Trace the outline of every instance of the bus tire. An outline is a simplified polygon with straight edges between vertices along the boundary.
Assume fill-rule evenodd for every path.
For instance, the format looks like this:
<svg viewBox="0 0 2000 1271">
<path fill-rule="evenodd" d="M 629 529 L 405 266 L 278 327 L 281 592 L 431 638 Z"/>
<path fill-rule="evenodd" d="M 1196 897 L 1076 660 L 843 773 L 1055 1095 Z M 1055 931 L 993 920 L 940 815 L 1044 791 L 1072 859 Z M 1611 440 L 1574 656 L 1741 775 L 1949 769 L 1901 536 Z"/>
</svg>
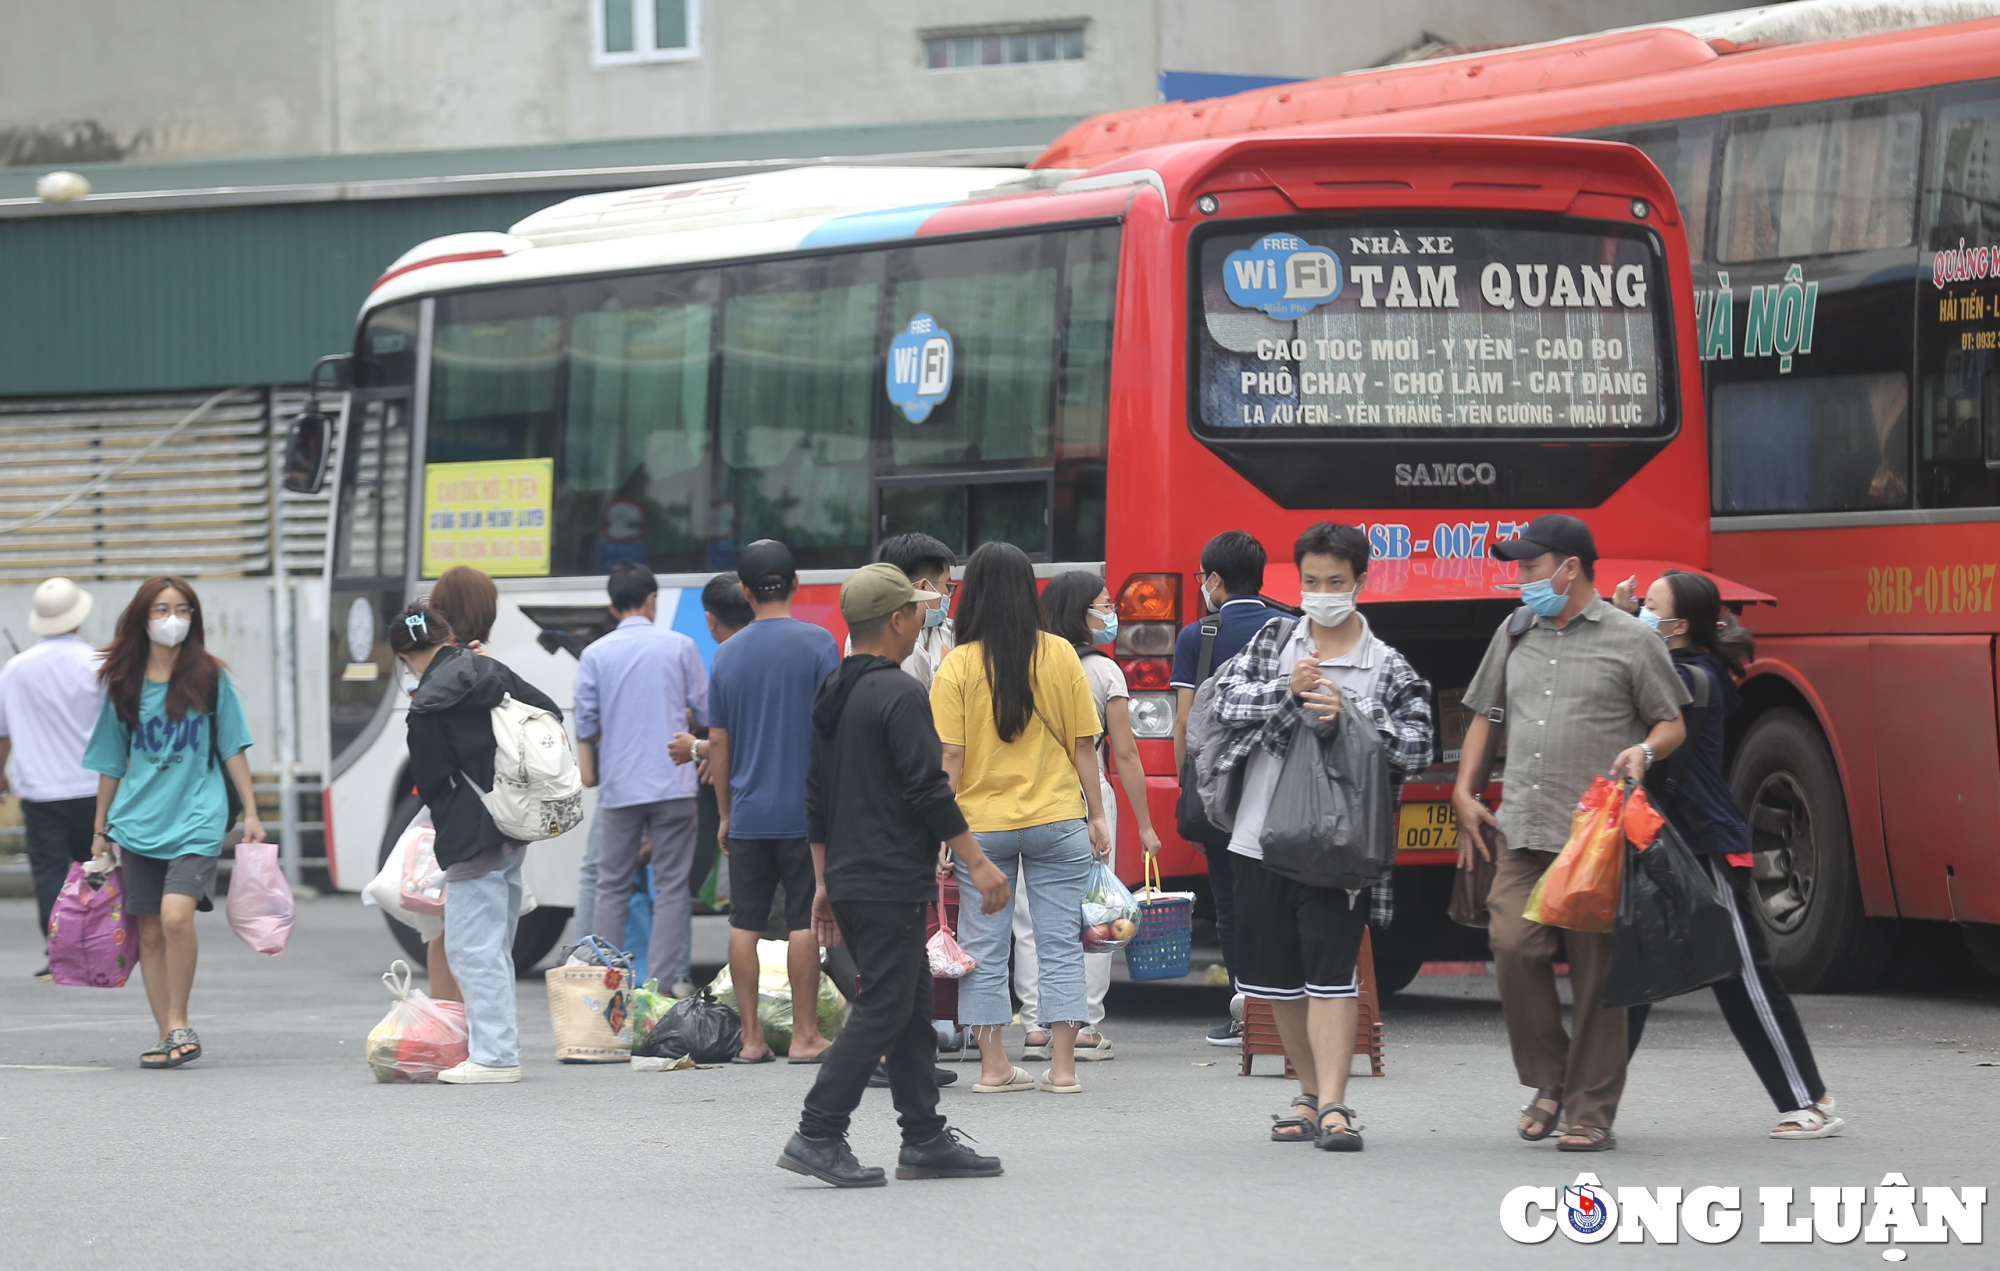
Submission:
<svg viewBox="0 0 2000 1271">
<path fill-rule="evenodd" d="M 1375 978 L 1378 995 L 1385 996 L 1396 993 L 1405 988 L 1416 979 L 1424 960 L 1416 956 L 1389 955 L 1376 957 L 1374 961 Z"/>
<path fill-rule="evenodd" d="M 1897 924 L 1865 915 L 1842 785 L 1834 759 L 1816 723 L 1797 709 L 1779 708 L 1762 715 L 1749 726 L 1738 749 L 1730 782 L 1737 805 L 1747 810 L 1753 850 L 1760 857 L 1751 890 L 1776 970 L 1788 987 L 1797 992 L 1859 991 L 1877 985 L 1892 967 Z"/>
<path fill-rule="evenodd" d="M 517 976 L 526 976 L 556 946 L 573 912 L 569 908 L 539 907 L 520 918 L 512 953 Z M 411 793 L 399 799 L 393 810 L 378 854 L 377 871 L 384 867 L 397 841 L 424 806 L 421 796 Z M 385 913 L 384 918 L 393 937 L 413 966 L 420 968 L 427 965 L 428 950 L 415 928 Z"/>
</svg>

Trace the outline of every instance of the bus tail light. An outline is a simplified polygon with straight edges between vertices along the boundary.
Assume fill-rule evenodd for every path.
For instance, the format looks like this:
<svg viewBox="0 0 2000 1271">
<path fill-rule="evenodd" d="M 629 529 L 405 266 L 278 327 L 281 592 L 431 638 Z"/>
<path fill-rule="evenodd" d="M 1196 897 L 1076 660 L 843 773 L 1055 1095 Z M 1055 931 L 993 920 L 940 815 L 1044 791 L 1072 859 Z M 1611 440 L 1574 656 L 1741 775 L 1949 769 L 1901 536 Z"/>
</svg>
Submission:
<svg viewBox="0 0 2000 1271">
<path fill-rule="evenodd" d="M 1172 622 L 1135 622 L 1127 625 L 1121 622 L 1114 652 L 1122 658 L 1172 658 L 1177 630 Z"/>
<path fill-rule="evenodd" d="M 1116 597 L 1117 612 L 1122 622 L 1161 622 L 1177 626 L 1180 615 L 1180 577 L 1169 574 L 1134 574 L 1126 580 Z"/>
<path fill-rule="evenodd" d="M 1128 688 L 1134 691 L 1162 691 L 1170 688 L 1171 678 L 1171 663 L 1165 659 L 1151 658 L 1119 660 L 1126 676 Z"/>
<path fill-rule="evenodd" d="M 1148 692 L 1134 692 L 1129 699 L 1129 718 L 1135 738 L 1157 740 L 1172 738 L 1177 704 L 1176 695 L 1171 692 Z"/>
</svg>

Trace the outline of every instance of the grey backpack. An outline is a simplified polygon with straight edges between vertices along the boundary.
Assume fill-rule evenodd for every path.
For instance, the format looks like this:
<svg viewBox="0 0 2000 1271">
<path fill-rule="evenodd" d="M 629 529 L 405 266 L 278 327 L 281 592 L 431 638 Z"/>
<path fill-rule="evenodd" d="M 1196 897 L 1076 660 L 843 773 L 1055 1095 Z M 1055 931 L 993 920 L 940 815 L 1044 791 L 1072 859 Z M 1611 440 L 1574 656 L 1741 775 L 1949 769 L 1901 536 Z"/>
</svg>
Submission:
<svg viewBox="0 0 2000 1271">
<path fill-rule="evenodd" d="M 1186 733 L 1186 760 L 1193 765 L 1198 796 L 1210 823 L 1225 833 L 1233 829 L 1237 801 L 1240 793 L 1241 766 L 1227 774 L 1218 771 L 1218 765 L 1232 727 L 1218 718 L 1216 711 L 1217 686 L 1228 666 L 1237 659 L 1233 658 L 1199 686 L 1192 701 Z M 1280 617 L 1279 645 L 1289 640 L 1297 621 L 1295 617 Z"/>
</svg>

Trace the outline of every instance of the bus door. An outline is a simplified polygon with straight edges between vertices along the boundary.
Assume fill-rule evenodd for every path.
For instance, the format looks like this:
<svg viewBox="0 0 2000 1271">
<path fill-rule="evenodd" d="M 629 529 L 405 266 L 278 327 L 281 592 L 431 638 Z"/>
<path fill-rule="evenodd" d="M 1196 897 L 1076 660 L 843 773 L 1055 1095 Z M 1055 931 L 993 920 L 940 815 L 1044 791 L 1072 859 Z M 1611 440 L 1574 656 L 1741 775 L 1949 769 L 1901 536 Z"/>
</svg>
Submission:
<svg viewBox="0 0 2000 1271">
<path fill-rule="evenodd" d="M 388 620 L 403 606 L 410 566 L 412 427 L 411 395 L 408 389 L 356 393 L 350 402 L 342 442 L 342 461 L 327 612 L 330 629 L 329 685 L 330 777 L 339 777 L 386 723 L 398 671 L 388 643 Z"/>
</svg>

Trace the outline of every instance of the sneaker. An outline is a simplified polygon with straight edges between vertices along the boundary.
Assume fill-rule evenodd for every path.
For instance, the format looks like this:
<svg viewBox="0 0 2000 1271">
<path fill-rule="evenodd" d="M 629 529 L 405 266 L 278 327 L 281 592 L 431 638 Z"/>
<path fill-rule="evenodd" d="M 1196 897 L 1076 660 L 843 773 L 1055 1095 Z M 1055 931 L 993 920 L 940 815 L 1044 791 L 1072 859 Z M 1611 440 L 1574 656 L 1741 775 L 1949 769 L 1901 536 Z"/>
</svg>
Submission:
<svg viewBox="0 0 2000 1271">
<path fill-rule="evenodd" d="M 867 1082 L 869 1088 L 884 1089 L 890 1087 L 890 1081 L 885 1065 L 878 1063 Z M 934 1065 L 934 1081 L 939 1088 L 953 1085 L 958 1079 L 958 1072 Z"/>
<path fill-rule="evenodd" d="M 1240 1021 L 1232 1019 L 1209 1030 L 1206 1035 L 1207 1042 L 1212 1045 L 1226 1047 L 1237 1047 L 1241 1045 L 1242 1025 Z"/>
<path fill-rule="evenodd" d="M 900 1149 L 896 1178 L 903 1181 L 923 1179 L 993 1177 L 1004 1173 L 999 1157 L 981 1155 L 965 1145 L 970 1138 L 957 1129 L 948 1127 L 935 1138 L 922 1144 L 906 1144 Z"/>
<path fill-rule="evenodd" d="M 51 966 L 46 963 L 39 971 L 35 972 L 32 978 L 39 982 L 52 982 L 52 975 Z"/>
<path fill-rule="evenodd" d="M 797 1174 L 813 1177 L 839 1188 L 878 1187 L 886 1184 L 886 1174 L 880 1167 L 861 1167 L 844 1138 L 812 1139 L 795 1132 L 787 1142 L 777 1162 L 778 1167 Z"/>
<path fill-rule="evenodd" d="M 449 1084 L 503 1084 L 516 1083 L 521 1080 L 521 1070 L 518 1065 L 505 1067 L 488 1066 L 467 1060 L 440 1073 L 437 1080 Z"/>
</svg>

